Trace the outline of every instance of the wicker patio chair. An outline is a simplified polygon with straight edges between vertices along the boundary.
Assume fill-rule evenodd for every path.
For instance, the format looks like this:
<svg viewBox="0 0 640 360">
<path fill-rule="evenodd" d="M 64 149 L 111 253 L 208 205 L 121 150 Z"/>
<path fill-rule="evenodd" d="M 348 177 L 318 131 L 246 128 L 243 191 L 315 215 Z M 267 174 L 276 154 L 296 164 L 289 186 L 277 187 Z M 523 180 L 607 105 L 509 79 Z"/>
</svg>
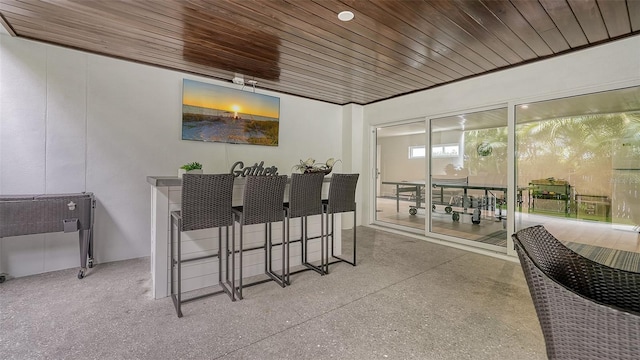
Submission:
<svg viewBox="0 0 640 360">
<path fill-rule="evenodd" d="M 612 268 L 592 261 L 572 251 L 559 241 L 542 226 L 538 225 L 521 230 L 512 236 L 527 282 L 544 336 L 547 354 L 550 359 L 640 359 L 640 274 Z"/>
</svg>

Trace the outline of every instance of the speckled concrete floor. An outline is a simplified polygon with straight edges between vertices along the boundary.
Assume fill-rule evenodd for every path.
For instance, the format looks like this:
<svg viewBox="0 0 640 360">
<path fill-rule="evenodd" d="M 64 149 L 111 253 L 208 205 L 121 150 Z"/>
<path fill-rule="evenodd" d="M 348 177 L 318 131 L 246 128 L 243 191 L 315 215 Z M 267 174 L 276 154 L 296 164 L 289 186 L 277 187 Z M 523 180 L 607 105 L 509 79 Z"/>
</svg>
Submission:
<svg viewBox="0 0 640 360">
<path fill-rule="evenodd" d="M 152 300 L 149 295 L 150 285 L 149 260 L 145 258 L 97 265 L 83 281 L 76 279 L 76 269 L 72 269 L 10 280 L 0 286 L 0 359 L 308 359 L 317 357 L 348 359 L 545 359 L 544 343 L 521 269 L 517 264 L 360 226 L 358 236 L 358 267 L 343 264 L 333 265 L 331 274 L 322 277 L 310 271 L 292 276 L 292 286 L 282 289 L 272 282 L 245 289 L 245 300 L 232 303 L 226 296 L 211 297 L 183 305 L 184 318 L 177 319 L 170 299 Z"/>
</svg>

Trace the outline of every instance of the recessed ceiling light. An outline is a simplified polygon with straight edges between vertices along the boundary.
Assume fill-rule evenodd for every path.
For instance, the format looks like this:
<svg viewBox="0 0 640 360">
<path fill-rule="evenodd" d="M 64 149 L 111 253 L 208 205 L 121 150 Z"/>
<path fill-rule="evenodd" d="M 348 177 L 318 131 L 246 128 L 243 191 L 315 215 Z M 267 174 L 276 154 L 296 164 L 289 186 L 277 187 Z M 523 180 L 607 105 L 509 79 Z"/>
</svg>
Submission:
<svg viewBox="0 0 640 360">
<path fill-rule="evenodd" d="M 342 21 L 349 21 L 353 19 L 354 17 L 354 16 L 353 12 L 349 11 L 343 11 L 338 14 L 338 18 Z"/>
</svg>

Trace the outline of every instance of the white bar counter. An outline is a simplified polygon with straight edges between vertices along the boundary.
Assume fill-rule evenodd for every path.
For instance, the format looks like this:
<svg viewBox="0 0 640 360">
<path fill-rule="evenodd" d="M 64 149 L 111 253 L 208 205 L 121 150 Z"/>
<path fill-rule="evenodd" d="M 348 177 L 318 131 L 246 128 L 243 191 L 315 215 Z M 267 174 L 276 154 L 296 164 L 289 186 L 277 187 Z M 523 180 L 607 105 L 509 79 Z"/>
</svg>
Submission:
<svg viewBox="0 0 640 360">
<path fill-rule="evenodd" d="M 151 256 L 152 291 L 154 299 L 159 299 L 169 295 L 170 267 L 171 212 L 180 209 L 182 179 L 177 177 L 163 176 L 148 176 L 147 181 L 151 186 Z M 182 270 L 182 286 L 183 292 L 194 290 L 218 284 L 218 258 L 209 258 L 184 264 Z M 182 241 L 183 259 L 218 253 L 218 228 L 183 232 Z M 243 274 L 245 278 L 264 274 L 264 249 L 245 251 L 243 263 Z M 244 249 L 264 245 L 264 224 L 245 226 L 244 240 Z M 242 205 L 242 197 L 246 178 L 238 177 L 234 181 L 233 206 Z M 290 267 L 301 265 L 300 242 L 292 242 L 290 246 Z M 314 237 L 320 235 L 320 215 L 308 217 L 308 237 Z M 309 240 L 309 262 L 320 261 L 320 239 Z M 335 253 L 339 256 L 341 245 L 341 216 L 335 216 Z M 291 220 L 291 241 L 301 239 L 301 219 L 297 218 Z M 279 247 L 273 247 L 273 269 L 279 271 L 281 267 L 281 251 Z M 282 239 L 282 222 L 273 224 L 273 241 L 278 244 Z M 323 198 L 327 197 L 330 177 L 326 177 L 323 189 Z M 285 202 L 288 198 L 289 190 L 287 185 L 285 192 Z M 239 229 L 236 224 L 236 237 Z M 225 234 L 223 229 L 223 244 Z M 228 234 L 231 238 L 231 228 Z"/>
</svg>

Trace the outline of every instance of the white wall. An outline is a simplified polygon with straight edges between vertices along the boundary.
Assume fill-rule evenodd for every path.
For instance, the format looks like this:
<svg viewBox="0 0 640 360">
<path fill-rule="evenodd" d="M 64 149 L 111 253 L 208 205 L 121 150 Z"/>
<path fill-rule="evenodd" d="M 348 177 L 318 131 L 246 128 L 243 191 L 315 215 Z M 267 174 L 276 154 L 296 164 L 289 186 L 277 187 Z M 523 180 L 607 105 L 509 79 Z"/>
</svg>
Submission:
<svg viewBox="0 0 640 360">
<path fill-rule="evenodd" d="M 235 161 L 241 160 L 250 165 L 263 159 L 266 165 L 277 165 L 281 174 L 290 174 L 293 165 L 310 156 L 321 161 L 331 157 L 342 158 L 342 107 L 282 94 L 255 90 L 281 99 L 279 147 L 194 142 L 181 140 L 181 113 L 182 79 L 187 78 L 224 86 L 237 87 L 232 84 L 34 42 L 0 35 L 0 194 L 31 194 L 38 193 L 93 192 L 98 200 L 95 223 L 96 263 L 146 256 L 150 254 L 150 185 L 145 181 L 148 175 L 175 175 L 179 166 L 187 162 L 200 161 L 206 173 L 227 172 Z M 77 234 L 40 234 L 0 239 L 0 270 L 19 276 L 79 266 Z M 336 170 L 341 171 L 343 165 L 339 163 Z"/>
<path fill-rule="evenodd" d="M 341 133 L 343 155 L 344 173 L 359 173 L 358 185 L 356 189 L 356 199 L 364 199 L 362 188 L 363 179 L 371 175 L 370 167 L 365 162 L 367 152 L 363 145 L 363 134 L 361 130 L 363 127 L 363 107 L 359 105 L 351 104 L 343 106 L 342 113 L 342 120 L 343 118 Z M 346 213 L 342 215 L 342 225 L 343 229 L 353 228 L 353 225 L 362 225 L 361 216 L 356 218 L 356 224 L 351 213 Z M 356 213 L 361 214 L 363 206 L 363 200 L 358 200 L 356 206 Z"/>
<path fill-rule="evenodd" d="M 364 109 L 363 134 L 368 134 L 371 127 L 424 117 L 438 117 L 463 112 L 469 112 L 473 109 L 502 104 L 534 101 L 631 86 L 640 85 L 640 35 L 624 39 L 549 59 L 477 77 L 428 90 L 368 105 Z M 370 194 L 371 183 L 366 177 L 360 185 L 364 194 Z M 364 216 L 370 215 L 369 200 L 361 213 Z M 364 147 L 369 150 L 371 138 L 364 136 Z M 371 219 L 364 219 L 362 223 L 368 223 Z"/>
</svg>

